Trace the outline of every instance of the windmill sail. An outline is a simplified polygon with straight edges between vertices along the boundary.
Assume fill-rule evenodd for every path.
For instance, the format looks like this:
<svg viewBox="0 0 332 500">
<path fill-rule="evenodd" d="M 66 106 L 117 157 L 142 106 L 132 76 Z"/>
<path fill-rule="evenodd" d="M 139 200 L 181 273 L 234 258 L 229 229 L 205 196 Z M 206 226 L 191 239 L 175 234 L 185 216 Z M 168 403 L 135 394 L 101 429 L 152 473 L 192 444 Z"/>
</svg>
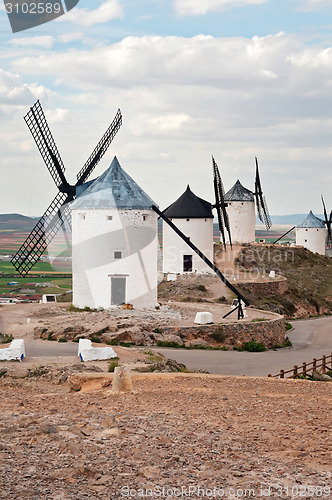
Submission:
<svg viewBox="0 0 332 500">
<path fill-rule="evenodd" d="M 332 209 L 331 211 L 329 216 L 328 216 L 323 196 L 321 196 L 323 206 L 324 214 L 324 222 L 326 226 L 327 230 L 327 238 L 326 242 L 327 246 L 329 249 L 332 248 Z"/>
<path fill-rule="evenodd" d="M 227 231 L 230 245 L 232 247 L 231 233 L 228 215 L 226 210 L 226 206 L 224 198 L 225 196 L 224 188 L 220 174 L 217 164 L 212 156 L 213 171 L 214 179 L 213 184 L 214 182 L 215 203 L 214 207 L 216 208 L 217 212 L 218 222 L 219 228 L 223 241 L 224 249 L 226 249 L 226 245 L 225 230 Z"/>
<path fill-rule="evenodd" d="M 266 230 L 269 230 L 272 225 L 271 219 L 269 214 L 265 197 L 263 194 L 260 179 L 257 156 L 255 157 L 256 167 L 255 190 L 255 195 L 258 218 L 266 226 Z"/>
<path fill-rule="evenodd" d="M 66 226 L 71 227 L 70 214 L 70 203 L 76 198 L 76 187 L 84 183 L 107 150 L 120 127 L 122 123 L 122 116 L 119 109 L 114 119 L 77 176 L 77 181 L 75 186 L 70 185 L 65 178 L 65 169 L 53 137 L 51 133 L 42 108 L 38 100 L 24 118 L 48 169 L 59 191 L 56 196 L 11 261 L 16 270 L 23 276 L 27 274 L 40 258 L 66 221 Z"/>
</svg>

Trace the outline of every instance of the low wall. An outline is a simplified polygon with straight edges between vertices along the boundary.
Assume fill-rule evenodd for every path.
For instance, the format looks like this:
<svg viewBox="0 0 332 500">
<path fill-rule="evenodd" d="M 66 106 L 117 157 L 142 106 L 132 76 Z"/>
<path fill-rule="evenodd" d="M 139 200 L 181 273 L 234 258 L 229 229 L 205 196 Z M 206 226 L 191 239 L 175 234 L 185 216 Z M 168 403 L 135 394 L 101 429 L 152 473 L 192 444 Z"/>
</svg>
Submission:
<svg viewBox="0 0 332 500">
<path fill-rule="evenodd" d="M 117 355 L 112 347 L 93 347 L 91 341 L 87 339 L 80 339 L 78 349 L 78 355 L 82 361 L 88 361 L 105 360 L 117 357 Z"/>
<path fill-rule="evenodd" d="M 238 284 L 243 290 L 247 290 L 252 293 L 256 295 L 280 295 L 284 294 L 287 290 L 288 286 L 287 285 L 287 279 L 282 279 L 282 280 L 259 282 L 239 283 Z"/>
<path fill-rule="evenodd" d="M 14 339 L 7 348 L 0 349 L 0 360 L 3 361 L 9 361 L 13 360 L 22 361 L 25 356 L 25 349 L 24 340 L 22 339 Z"/>
<path fill-rule="evenodd" d="M 156 342 L 175 342 L 187 347 L 198 345 L 207 346 L 232 348 L 239 347 L 244 343 L 253 340 L 259 343 L 263 343 L 268 349 L 275 345 L 284 343 L 286 333 L 284 316 L 279 316 L 275 319 L 264 321 L 243 322 L 222 324 L 215 324 L 187 327 L 169 327 L 161 328 L 159 333 L 154 335 Z"/>
</svg>

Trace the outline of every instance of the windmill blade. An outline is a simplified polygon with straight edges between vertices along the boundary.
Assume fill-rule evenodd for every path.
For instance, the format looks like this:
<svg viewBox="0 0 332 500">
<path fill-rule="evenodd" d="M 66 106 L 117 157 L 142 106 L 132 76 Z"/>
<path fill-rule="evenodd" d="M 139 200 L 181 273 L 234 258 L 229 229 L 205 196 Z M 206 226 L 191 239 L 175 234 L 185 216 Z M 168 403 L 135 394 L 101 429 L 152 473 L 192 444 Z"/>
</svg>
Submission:
<svg viewBox="0 0 332 500">
<path fill-rule="evenodd" d="M 220 232 L 222 236 L 224 248 L 226 251 L 226 245 L 225 232 L 224 227 L 227 231 L 230 245 L 232 248 L 232 243 L 231 236 L 229 220 L 228 215 L 226 210 L 226 206 L 224 198 L 225 194 L 224 189 L 218 166 L 214 159 L 212 155 L 213 172 L 214 176 L 214 181 L 215 203 L 215 207 L 217 211 L 218 223 Z"/>
<path fill-rule="evenodd" d="M 114 119 L 97 145 L 90 156 L 77 175 L 77 181 L 76 186 L 84 183 L 94 169 L 105 153 L 110 145 L 112 141 L 119 129 L 122 123 L 122 116 L 119 108 Z"/>
<path fill-rule="evenodd" d="M 39 99 L 30 109 L 28 113 L 23 117 L 32 135 L 44 161 L 55 183 L 58 188 L 65 186 L 68 184 L 64 176 L 65 168 L 44 114 L 41 104 L 40 105 Z"/>
<path fill-rule="evenodd" d="M 163 213 L 154 205 L 152 205 L 152 209 L 169 225 L 196 254 L 210 267 L 225 284 L 237 297 L 237 298 L 242 300 L 246 305 L 250 305 L 250 302 L 230 283 L 220 271 L 192 242 L 189 238 L 185 236 L 175 224 Z"/>
<path fill-rule="evenodd" d="M 329 216 L 328 216 L 324 200 L 323 196 L 321 194 L 322 205 L 323 203 L 324 219 L 325 219 L 324 222 L 326 226 L 327 230 L 327 237 L 326 242 L 329 249 L 332 245 L 332 228 L 331 230 L 332 222 L 332 211 L 331 211 Z"/>
<path fill-rule="evenodd" d="M 272 225 L 271 219 L 269 214 L 265 197 L 263 194 L 260 179 L 257 156 L 255 157 L 256 167 L 255 190 L 255 194 L 256 204 L 258 215 L 259 220 L 266 226 L 266 230 L 269 230 Z"/>
<path fill-rule="evenodd" d="M 71 201 L 70 197 L 64 193 L 59 192 L 35 226 L 27 238 L 18 251 L 11 260 L 12 263 L 16 270 L 23 276 L 25 276 L 37 262 L 64 223 L 64 222 L 69 223 L 70 216 L 68 218 L 69 210 L 68 201 Z"/>
</svg>

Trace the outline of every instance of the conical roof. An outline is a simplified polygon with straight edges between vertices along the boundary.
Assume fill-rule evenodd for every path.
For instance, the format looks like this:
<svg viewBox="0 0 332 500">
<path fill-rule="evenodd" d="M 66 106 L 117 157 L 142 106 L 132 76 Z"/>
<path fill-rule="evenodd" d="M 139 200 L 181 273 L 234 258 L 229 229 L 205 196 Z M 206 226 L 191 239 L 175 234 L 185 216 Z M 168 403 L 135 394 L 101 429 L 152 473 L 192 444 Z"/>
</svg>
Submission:
<svg viewBox="0 0 332 500">
<path fill-rule="evenodd" d="M 239 180 L 237 180 L 233 187 L 225 194 L 225 201 L 231 202 L 232 201 L 244 201 L 248 202 L 249 201 L 254 201 L 254 193 L 243 186 Z"/>
<path fill-rule="evenodd" d="M 106 209 L 110 208 L 125 209 L 151 209 L 152 205 L 156 205 L 153 201 L 143 190 L 122 168 L 117 158 L 115 156 L 110 167 L 85 190 L 71 205 L 71 209 Z"/>
<path fill-rule="evenodd" d="M 186 191 L 172 204 L 162 212 L 169 218 L 213 218 L 212 209 L 210 203 L 196 196 L 190 189 L 188 184 Z"/>
<path fill-rule="evenodd" d="M 314 213 L 310 210 L 309 214 L 307 216 L 304 220 L 304 221 L 295 227 L 299 228 L 325 228 L 325 226 L 323 222 L 313 214 Z"/>
</svg>

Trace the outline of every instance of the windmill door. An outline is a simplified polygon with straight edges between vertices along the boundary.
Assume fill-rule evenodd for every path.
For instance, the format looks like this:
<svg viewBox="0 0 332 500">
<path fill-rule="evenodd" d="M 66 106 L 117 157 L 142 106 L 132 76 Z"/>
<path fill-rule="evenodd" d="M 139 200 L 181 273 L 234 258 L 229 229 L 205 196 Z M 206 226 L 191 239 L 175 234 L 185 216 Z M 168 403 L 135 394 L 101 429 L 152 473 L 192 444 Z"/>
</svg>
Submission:
<svg viewBox="0 0 332 500">
<path fill-rule="evenodd" d="M 184 255 L 183 258 L 183 272 L 192 272 L 192 262 L 193 256 L 191 255 Z"/>
<path fill-rule="evenodd" d="M 111 277 L 111 305 L 116 305 L 125 304 L 126 302 L 126 277 Z"/>
</svg>

